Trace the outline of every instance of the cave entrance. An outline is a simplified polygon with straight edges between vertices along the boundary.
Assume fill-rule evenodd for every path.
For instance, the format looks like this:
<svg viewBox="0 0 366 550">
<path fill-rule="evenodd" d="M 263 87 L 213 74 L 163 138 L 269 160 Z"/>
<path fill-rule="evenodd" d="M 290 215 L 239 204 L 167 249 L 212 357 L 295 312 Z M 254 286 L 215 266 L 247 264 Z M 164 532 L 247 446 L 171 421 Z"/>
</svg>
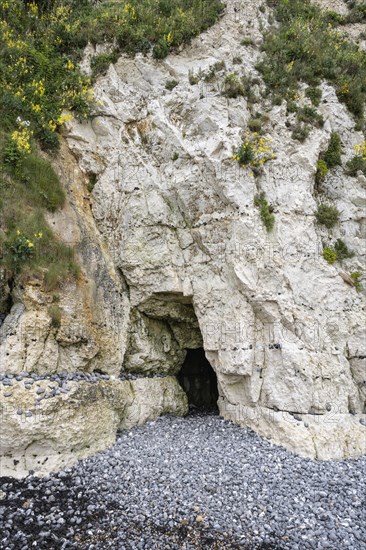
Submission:
<svg viewBox="0 0 366 550">
<path fill-rule="evenodd" d="M 218 412 L 218 407 L 217 403 L 218 397 L 218 387 L 216 374 L 207 359 L 203 348 L 187 349 L 187 354 L 183 364 L 178 375 L 178 380 L 188 398 L 188 402 L 191 408 L 195 408 L 206 411 Z"/>
<path fill-rule="evenodd" d="M 193 307 L 192 297 L 175 292 L 155 293 L 131 312 L 130 319 L 130 337 L 124 360 L 123 370 L 136 375 L 175 375 L 187 396 L 191 411 L 219 412 L 217 403 L 219 395 L 216 374 L 206 357 L 203 347 L 203 339 L 198 320 Z"/>
</svg>

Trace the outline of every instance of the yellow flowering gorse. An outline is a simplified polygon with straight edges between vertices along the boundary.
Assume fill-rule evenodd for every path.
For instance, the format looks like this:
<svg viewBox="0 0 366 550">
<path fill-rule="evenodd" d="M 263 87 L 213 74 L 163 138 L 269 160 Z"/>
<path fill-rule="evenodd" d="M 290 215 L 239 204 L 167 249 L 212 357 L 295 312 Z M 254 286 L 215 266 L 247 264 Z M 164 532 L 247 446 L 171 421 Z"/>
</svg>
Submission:
<svg viewBox="0 0 366 550">
<path fill-rule="evenodd" d="M 30 142 L 32 134 L 32 131 L 27 127 L 22 127 L 19 129 L 14 131 L 11 135 L 11 139 L 16 148 L 21 155 L 28 154 L 31 152 L 31 146 Z"/>
<path fill-rule="evenodd" d="M 262 166 L 267 162 L 276 158 L 276 155 L 273 153 L 271 145 L 272 138 L 261 136 L 256 132 L 252 133 L 246 132 L 244 136 L 244 141 L 234 152 L 232 158 L 238 162 L 243 167 L 251 167 L 253 168 Z"/>
<path fill-rule="evenodd" d="M 363 160 L 366 161 L 366 140 L 363 140 L 360 144 L 356 144 L 354 147 L 354 149 L 356 153 L 357 156 L 362 157 Z"/>
</svg>

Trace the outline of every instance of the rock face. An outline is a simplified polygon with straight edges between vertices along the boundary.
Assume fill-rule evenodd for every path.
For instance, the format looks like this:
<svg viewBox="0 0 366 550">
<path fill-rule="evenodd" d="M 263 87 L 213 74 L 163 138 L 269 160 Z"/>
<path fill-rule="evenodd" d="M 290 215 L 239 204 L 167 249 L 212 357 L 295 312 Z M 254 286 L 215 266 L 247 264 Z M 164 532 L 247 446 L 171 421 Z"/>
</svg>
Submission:
<svg viewBox="0 0 366 550">
<path fill-rule="evenodd" d="M 314 129 L 303 145 L 291 138 L 285 104 L 273 107 L 264 98 L 252 107 L 243 96 L 229 99 L 222 95 L 224 76 L 235 72 L 256 77 L 255 65 L 260 56 L 261 28 L 266 28 L 268 14 L 258 10 L 256 1 L 247 2 L 244 10 L 234 10 L 238 2 L 228 1 L 226 12 L 220 22 L 179 53 L 159 62 L 138 54 L 135 59 L 121 57 L 95 85 L 99 111 L 89 124 L 68 123 L 57 167 L 68 191 L 67 210 L 49 219 L 56 232 L 77 249 L 84 272 L 76 286 L 66 285 L 60 294 L 61 327 L 52 327 L 48 308 L 52 300 L 34 284 L 13 293 L 13 307 L 0 329 L 0 368 L 5 372 L 100 372 L 118 377 L 122 373 L 136 373 L 138 380 L 103 383 L 98 417 L 89 414 L 41 427 L 24 425 L 15 445 L 19 457 L 35 435 L 35 441 L 65 455 L 51 464 L 52 469 L 111 444 L 118 427 L 128 427 L 164 412 L 185 414 L 187 404 L 175 378 L 183 363 L 187 349 L 203 348 L 217 376 L 220 414 L 304 456 L 324 459 L 356 456 L 365 452 L 365 351 L 364 294 L 345 282 L 338 268 L 322 259 L 322 242 L 342 238 L 356 255 L 342 264 L 342 272 L 365 271 L 365 176 L 347 177 L 340 166 L 330 171 L 319 191 L 314 179 L 319 153 L 326 149 L 332 130 L 341 134 L 344 162 L 353 155 L 353 146 L 364 138 L 330 86 L 322 84 L 323 97 L 319 109 L 325 120 L 323 129 Z M 258 178 L 231 159 L 252 114 L 265 111 L 269 121 L 266 127 L 276 159 L 266 164 Z M 317 224 L 313 213 L 321 202 L 336 206 L 341 214 L 340 223 L 330 232 Z M 266 232 L 254 203 L 255 194 L 263 191 L 274 209 L 276 222 L 272 233 Z M 20 419 L 8 414 L 5 449 L 19 428 Z M 75 386 L 73 398 L 84 411 L 89 411 L 88 392 Z M 68 406 L 63 398 L 49 404 L 63 415 Z M 93 52 L 92 46 L 86 52 L 83 64 L 86 71 Z M 86 189 L 89 176 L 97 177 L 92 193 Z M 31 467 L 26 451 L 22 465 L 23 471 Z M 168 79 L 179 82 L 171 91 L 165 87 Z M 197 84 L 190 84 L 189 75 L 199 75 Z M 244 37 L 252 38 L 252 45 L 240 45 Z M 202 77 L 215 67 L 211 80 Z M 113 387 L 112 398 L 104 389 Z M 80 448 L 73 456 L 72 445 Z M 299 100 L 306 104 L 304 91 Z"/>
<path fill-rule="evenodd" d="M 117 430 L 131 427 L 153 419 L 162 414 L 168 413 L 183 415 L 187 410 L 187 398 L 174 377 L 166 377 L 152 380 L 146 379 L 132 381 L 112 380 L 100 381 L 93 383 L 89 381 L 69 381 L 67 389 L 62 394 L 49 396 L 50 380 L 41 380 L 32 385 L 31 389 L 24 387 L 27 381 L 14 381 L 8 396 L 2 406 L 1 476 L 23 477 L 30 470 L 42 474 L 68 466 L 78 459 L 108 447 L 114 443 Z M 40 395 L 46 395 L 46 399 L 39 399 Z"/>
</svg>

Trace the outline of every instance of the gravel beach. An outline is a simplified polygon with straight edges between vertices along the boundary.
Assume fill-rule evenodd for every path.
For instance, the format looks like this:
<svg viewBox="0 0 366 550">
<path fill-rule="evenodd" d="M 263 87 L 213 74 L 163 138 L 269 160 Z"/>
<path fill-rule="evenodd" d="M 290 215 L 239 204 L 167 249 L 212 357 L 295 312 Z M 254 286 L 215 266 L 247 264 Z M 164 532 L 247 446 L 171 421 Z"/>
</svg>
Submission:
<svg viewBox="0 0 366 550">
<path fill-rule="evenodd" d="M 316 462 L 298 457 L 263 440 L 251 430 L 238 427 L 215 415 L 195 412 L 185 418 L 163 417 L 154 422 L 120 433 L 114 447 L 77 463 L 74 467 L 42 479 L 32 476 L 20 481 L 1 477 L 0 506 L 2 529 L 0 545 L 3 550 L 36 548 L 45 549 L 176 549 L 311 549 L 332 550 L 341 549 L 361 550 L 366 548 L 365 483 L 366 458 L 338 461 Z"/>
</svg>

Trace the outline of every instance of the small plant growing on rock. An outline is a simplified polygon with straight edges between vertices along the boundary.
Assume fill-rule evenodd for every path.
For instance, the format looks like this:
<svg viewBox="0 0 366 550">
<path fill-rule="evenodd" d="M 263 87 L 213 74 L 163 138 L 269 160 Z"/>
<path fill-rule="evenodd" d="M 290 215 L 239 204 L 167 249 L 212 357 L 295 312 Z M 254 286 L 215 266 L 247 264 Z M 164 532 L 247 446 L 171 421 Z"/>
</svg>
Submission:
<svg viewBox="0 0 366 550">
<path fill-rule="evenodd" d="M 51 327 L 56 328 L 56 329 L 60 328 L 61 324 L 62 313 L 60 308 L 56 305 L 52 305 L 48 308 L 48 312 L 51 319 Z"/>
<path fill-rule="evenodd" d="M 354 271 L 356 272 L 351 272 L 350 275 L 351 279 L 353 280 L 354 286 L 357 292 L 361 292 L 363 289 L 363 287 L 360 281 L 362 273 L 358 271 Z"/>
<path fill-rule="evenodd" d="M 33 256 L 35 251 L 34 247 L 34 243 L 18 230 L 17 229 L 17 234 L 12 240 L 7 243 L 10 251 L 12 255 L 12 261 L 15 268 L 28 260 Z"/>
<path fill-rule="evenodd" d="M 17 167 L 22 160 L 31 153 L 31 140 L 33 133 L 29 127 L 31 122 L 22 120 L 18 116 L 17 123 L 17 129 L 13 131 L 9 140 L 5 147 L 4 162 L 13 167 Z"/>
<path fill-rule="evenodd" d="M 366 175 L 366 161 L 364 160 L 360 157 L 356 155 L 346 163 L 346 173 L 352 177 L 356 177 L 359 171 Z"/>
<path fill-rule="evenodd" d="M 243 46 L 253 46 L 254 44 L 253 38 L 247 37 L 243 39 L 242 39 L 240 43 Z"/>
<path fill-rule="evenodd" d="M 301 122 L 308 123 L 313 125 L 317 127 L 323 127 L 324 125 L 324 120 L 322 116 L 317 111 L 314 107 L 310 107 L 306 106 L 298 110 L 297 117 L 300 123 Z"/>
<path fill-rule="evenodd" d="M 97 174 L 93 173 L 90 173 L 89 176 L 87 186 L 88 191 L 91 193 L 93 190 L 97 182 Z"/>
<path fill-rule="evenodd" d="M 253 77 L 249 75 L 244 75 L 241 79 L 242 84 L 244 88 L 244 95 L 247 100 L 248 104 L 254 104 L 258 102 L 258 97 L 255 92 L 255 86 L 261 85 L 260 84 L 260 80 L 257 78 Z"/>
<path fill-rule="evenodd" d="M 178 81 L 174 79 L 171 79 L 166 82 L 165 87 L 167 90 L 172 91 L 179 83 Z"/>
<path fill-rule="evenodd" d="M 340 214 L 337 208 L 333 206 L 330 206 L 325 204 L 321 204 L 315 213 L 316 219 L 319 224 L 323 225 L 329 229 L 333 227 L 339 220 Z"/>
<path fill-rule="evenodd" d="M 189 70 L 188 74 L 188 78 L 190 85 L 196 85 L 200 80 L 200 75 L 194 73 L 193 71 Z"/>
<path fill-rule="evenodd" d="M 337 260 L 341 262 L 346 259 L 352 258 L 354 256 L 354 252 L 348 248 L 346 244 L 343 240 L 339 239 L 335 242 L 334 249 L 335 251 L 337 256 Z"/>
<path fill-rule="evenodd" d="M 292 137 L 292 139 L 296 140 L 302 143 L 306 140 L 310 133 L 310 128 L 308 125 L 299 123 L 298 124 L 294 126 L 291 137 Z"/>
<path fill-rule="evenodd" d="M 12 269 L 16 272 L 20 271 L 22 265 L 32 260 L 35 255 L 37 242 L 39 242 L 43 237 L 43 232 L 36 232 L 32 238 L 29 237 L 18 229 L 14 235 L 7 241 L 6 245 L 10 253 L 10 261 Z"/>
<path fill-rule="evenodd" d="M 250 118 L 248 122 L 248 127 L 252 132 L 256 132 L 262 134 L 266 133 L 265 132 L 265 127 L 268 123 L 270 119 L 267 115 L 259 113 L 256 113 L 255 116 Z"/>
<path fill-rule="evenodd" d="M 288 100 L 287 103 L 287 114 L 294 113 L 296 113 L 297 112 L 299 108 L 295 101 L 291 100 Z"/>
<path fill-rule="evenodd" d="M 325 246 L 323 250 L 323 257 L 328 263 L 332 264 L 339 260 L 341 264 L 343 260 L 354 257 L 354 252 L 347 247 L 346 243 L 341 239 L 337 239 L 333 247 L 329 246 Z"/>
<path fill-rule="evenodd" d="M 229 98 L 235 98 L 239 96 L 244 96 L 244 91 L 245 93 L 244 86 L 236 74 L 231 74 L 226 76 L 224 83 L 223 95 Z"/>
<path fill-rule="evenodd" d="M 254 205 L 259 209 L 261 218 L 263 223 L 266 228 L 267 232 L 271 232 L 273 229 L 275 221 L 275 217 L 273 213 L 273 205 L 269 204 L 267 200 L 264 192 L 259 193 L 261 194 L 256 195 L 254 201 Z"/>
<path fill-rule="evenodd" d="M 356 154 L 352 159 L 347 162 L 346 167 L 346 173 L 352 176 L 356 176 L 359 170 L 366 176 L 366 140 L 363 140 L 363 142 L 354 146 Z"/>
<path fill-rule="evenodd" d="M 255 118 L 253 117 L 249 119 L 248 124 L 248 128 L 253 132 L 262 133 L 263 131 L 263 124 L 260 118 Z"/>
<path fill-rule="evenodd" d="M 223 61 L 219 61 L 211 65 L 210 64 L 208 71 L 204 74 L 204 78 L 203 76 L 205 82 L 211 82 L 215 79 L 217 72 L 219 72 L 225 69 L 225 62 Z"/>
<path fill-rule="evenodd" d="M 159 39 L 153 48 L 153 57 L 156 59 L 164 59 L 169 54 L 170 48 L 170 42 L 169 35 L 167 36 L 162 37 L 164 38 Z"/>
<path fill-rule="evenodd" d="M 118 52 L 116 51 L 111 53 L 105 53 L 94 56 L 90 63 L 92 69 L 93 77 L 95 77 L 98 75 L 106 73 L 110 65 L 114 63 L 118 60 Z"/>
<path fill-rule="evenodd" d="M 332 247 L 326 246 L 325 246 L 323 250 L 323 256 L 326 261 L 330 264 L 334 264 L 335 263 L 337 259 L 337 255 L 335 251 Z"/>
<path fill-rule="evenodd" d="M 323 154 L 323 159 L 329 168 L 332 168 L 342 163 L 341 158 L 342 146 L 340 137 L 337 132 L 332 132 L 329 143 L 327 151 Z"/>
<path fill-rule="evenodd" d="M 244 142 L 235 150 L 232 158 L 238 162 L 241 167 L 246 167 L 257 168 L 262 166 L 267 162 L 276 158 L 276 156 L 272 151 L 270 138 L 262 137 L 255 132 L 251 134 L 248 131 L 244 136 Z"/>
<path fill-rule="evenodd" d="M 366 5 L 362 2 L 350 2 L 350 11 L 347 17 L 347 21 L 345 22 L 352 23 L 362 23 L 366 21 Z"/>
<path fill-rule="evenodd" d="M 323 182 L 329 170 L 327 165 L 325 161 L 320 159 L 317 162 L 317 169 L 315 177 L 315 180 L 317 184 Z"/>
<path fill-rule="evenodd" d="M 319 106 L 322 95 L 322 92 L 320 88 L 316 87 L 309 86 L 306 90 L 305 93 L 306 97 L 308 97 L 311 101 L 314 106 Z"/>
</svg>

